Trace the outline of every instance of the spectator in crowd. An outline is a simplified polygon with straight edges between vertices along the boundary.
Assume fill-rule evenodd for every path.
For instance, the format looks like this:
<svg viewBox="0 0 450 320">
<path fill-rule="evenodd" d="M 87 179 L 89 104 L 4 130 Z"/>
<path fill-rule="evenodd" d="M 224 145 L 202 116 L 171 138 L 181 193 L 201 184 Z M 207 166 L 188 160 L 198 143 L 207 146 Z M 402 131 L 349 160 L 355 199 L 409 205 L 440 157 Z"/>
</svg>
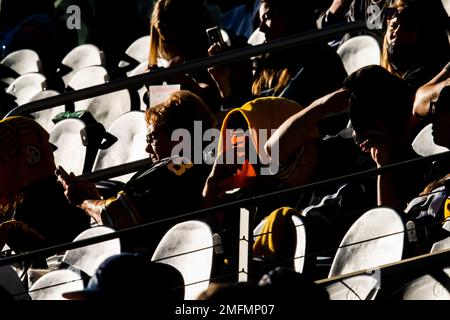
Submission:
<svg viewBox="0 0 450 320">
<path fill-rule="evenodd" d="M 17 244 L 14 249 L 18 251 L 54 245 L 72 241 L 79 233 L 89 227 L 89 219 L 81 210 L 70 205 L 64 195 L 64 190 L 58 182 L 54 173 L 55 167 L 52 146 L 49 142 L 49 134 L 38 124 L 33 120 L 23 117 L 10 117 L 0 121 L 0 181 L 0 204 L 2 240 L 7 242 L 12 241 Z"/>
<path fill-rule="evenodd" d="M 350 108 L 350 116 L 353 126 L 355 140 L 363 152 L 368 152 L 378 167 L 417 157 L 409 143 L 405 142 L 405 134 L 413 103 L 413 94 L 406 85 L 404 81 L 390 74 L 380 66 L 369 66 L 359 70 L 348 77 L 345 82 L 345 87 L 317 100 L 305 109 L 285 121 L 267 143 L 266 148 L 270 154 L 271 146 L 278 143 L 279 153 L 278 160 L 282 167 L 288 165 L 296 155 L 309 140 L 309 133 L 311 129 L 326 114 Z M 381 175 L 378 180 L 378 205 L 390 205 L 403 207 L 402 202 L 411 197 L 420 186 L 417 181 L 407 183 L 412 177 L 407 173 L 399 171 L 395 176 L 390 174 Z M 328 165 L 334 168 L 333 163 L 335 159 L 328 159 L 332 161 Z M 320 153 L 315 163 L 321 163 Z M 320 172 L 320 167 L 315 169 Z"/>
<path fill-rule="evenodd" d="M 342 62 L 339 57 L 330 47 L 323 45 L 310 45 L 305 47 L 285 50 L 268 54 L 258 64 L 252 81 L 246 85 L 245 80 L 250 77 L 237 77 L 232 74 L 238 71 L 242 74 L 242 65 L 231 68 L 211 68 L 210 72 L 215 79 L 224 102 L 225 107 L 236 107 L 251 99 L 248 97 L 273 96 L 281 96 L 295 101 L 304 106 L 308 105 L 315 99 L 327 93 L 340 87 L 346 75 Z M 302 2 L 300 9 L 298 3 L 290 1 L 263 0 L 260 5 L 259 14 L 260 23 L 259 28 L 268 42 L 284 37 L 316 29 L 313 17 L 314 5 L 309 2 Z M 223 48 L 217 45 L 210 47 L 210 54 L 215 54 Z"/>
<path fill-rule="evenodd" d="M 100 195 L 95 187 L 75 177 L 72 172 L 68 178 L 59 177 L 66 191 L 66 196 L 72 204 L 82 209 L 99 223 L 118 229 L 129 227 L 138 223 L 155 221 L 185 213 L 200 207 L 202 202 L 202 189 L 210 169 L 209 165 L 202 163 L 195 163 L 192 157 L 171 154 L 173 147 L 180 143 L 172 140 L 172 133 L 178 129 L 185 129 L 194 138 L 194 121 L 201 122 L 204 130 L 214 127 L 215 119 L 205 103 L 196 95 L 187 91 L 179 91 L 172 94 L 162 103 L 146 110 L 146 120 L 148 128 L 146 151 L 150 154 L 153 163 L 149 169 L 137 174 L 125 185 L 123 191 L 116 196 L 106 200 L 100 199 Z M 165 230 L 155 231 L 153 240 L 160 240 Z M 191 155 L 195 156 L 194 143 L 191 144 Z M 127 201 L 128 205 L 123 206 L 123 201 Z M 157 242 L 149 244 L 155 246 Z"/>
<path fill-rule="evenodd" d="M 318 27 L 321 28 L 337 24 L 349 22 L 360 21 L 374 23 L 374 29 L 381 29 L 383 22 L 385 19 L 385 13 L 384 9 L 388 6 L 391 0 L 333 0 L 331 4 L 326 11 L 323 12 L 317 20 Z"/>
<path fill-rule="evenodd" d="M 381 60 L 381 65 L 393 74 L 404 79 L 412 90 L 416 90 L 434 77 L 448 60 L 450 56 L 450 46 L 447 34 L 448 29 L 447 24 L 448 19 L 447 14 L 440 0 L 432 0 L 428 1 L 420 0 L 415 1 L 405 0 L 396 0 L 386 9 L 387 29 L 384 36 Z M 423 126 L 414 115 L 410 120 L 407 138 L 411 143 Z"/>
<path fill-rule="evenodd" d="M 150 49 L 148 63 L 148 69 L 153 70 L 158 68 L 163 65 L 170 66 L 209 56 L 208 55 L 209 40 L 205 30 L 214 26 L 212 18 L 201 0 L 186 1 L 184 0 L 157 0 L 154 5 L 150 23 Z M 208 73 L 205 71 L 183 76 L 177 76 L 172 79 L 168 79 L 169 83 L 181 84 L 181 89 L 192 91 L 201 97 L 211 109 L 214 112 L 218 111 L 220 106 L 220 98 L 213 80 Z"/>
<path fill-rule="evenodd" d="M 416 249 L 421 250 L 417 254 L 428 253 L 434 242 L 442 240 L 448 237 L 448 231 L 443 229 L 441 223 L 450 217 L 450 196 L 448 186 L 450 179 L 450 164 L 449 157 L 432 163 L 427 177 L 430 182 L 420 194 L 419 196 L 411 200 L 405 210 L 409 218 L 415 222 L 421 241 Z M 436 144 L 450 149 L 450 88 L 447 84 L 450 76 L 447 65 L 433 80 L 418 89 L 414 105 L 414 113 L 427 123 L 431 122 L 433 139 Z M 428 230 L 424 235 L 420 230 Z"/>
<path fill-rule="evenodd" d="M 415 90 L 429 81 L 440 71 L 442 67 L 448 60 L 450 56 L 450 46 L 447 34 L 447 23 L 448 19 L 447 14 L 440 0 L 418 0 L 414 1 L 406 0 L 396 0 L 386 9 L 387 29 L 384 37 L 381 61 L 381 65 L 392 73 L 406 80 L 408 84 Z"/>
</svg>

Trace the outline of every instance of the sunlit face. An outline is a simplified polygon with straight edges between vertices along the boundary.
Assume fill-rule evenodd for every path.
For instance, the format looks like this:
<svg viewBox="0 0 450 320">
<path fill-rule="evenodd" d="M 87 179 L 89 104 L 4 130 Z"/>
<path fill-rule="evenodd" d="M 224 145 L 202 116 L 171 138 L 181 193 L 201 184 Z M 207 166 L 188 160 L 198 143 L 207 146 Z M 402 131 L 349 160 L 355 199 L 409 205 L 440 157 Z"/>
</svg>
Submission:
<svg viewBox="0 0 450 320">
<path fill-rule="evenodd" d="M 400 45 L 409 45 L 417 43 L 417 31 L 418 27 L 416 18 L 413 11 L 410 8 L 400 7 L 397 8 L 388 8 L 386 12 L 387 16 L 387 29 L 386 34 L 387 40 L 387 44 L 394 47 Z"/>
<path fill-rule="evenodd" d="M 170 136 L 167 131 L 161 128 L 155 127 L 152 123 L 148 127 L 146 138 L 147 144 L 145 151 L 149 154 L 153 162 L 156 162 L 167 157 L 171 156 L 171 151 L 174 143 L 171 141 Z"/>
<path fill-rule="evenodd" d="M 283 37 L 287 32 L 288 28 L 284 20 L 281 15 L 266 2 L 261 2 L 259 12 L 260 24 L 259 28 L 261 32 L 265 34 L 266 41 L 269 41 Z"/>
</svg>

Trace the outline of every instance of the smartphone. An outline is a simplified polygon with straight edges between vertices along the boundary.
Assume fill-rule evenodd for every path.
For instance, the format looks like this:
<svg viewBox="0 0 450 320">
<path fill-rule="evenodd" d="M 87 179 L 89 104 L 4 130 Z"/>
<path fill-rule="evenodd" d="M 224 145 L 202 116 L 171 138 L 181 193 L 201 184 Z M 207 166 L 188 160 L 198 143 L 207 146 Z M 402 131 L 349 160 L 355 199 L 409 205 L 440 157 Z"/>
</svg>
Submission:
<svg viewBox="0 0 450 320">
<path fill-rule="evenodd" d="M 221 31 L 219 27 L 216 26 L 211 28 L 206 29 L 206 33 L 207 33 L 209 39 L 210 45 L 217 44 L 219 44 L 221 48 L 227 45 L 223 39 Z"/>
</svg>

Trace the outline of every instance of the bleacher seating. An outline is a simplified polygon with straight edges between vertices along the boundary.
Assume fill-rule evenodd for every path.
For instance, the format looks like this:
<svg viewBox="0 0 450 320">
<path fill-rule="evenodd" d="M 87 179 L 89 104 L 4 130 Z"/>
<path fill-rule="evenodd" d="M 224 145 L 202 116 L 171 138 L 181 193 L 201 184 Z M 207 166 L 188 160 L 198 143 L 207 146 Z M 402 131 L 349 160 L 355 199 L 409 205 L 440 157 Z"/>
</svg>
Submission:
<svg viewBox="0 0 450 320">
<path fill-rule="evenodd" d="M 72 77 L 80 70 L 89 66 L 105 66 L 105 60 L 104 53 L 99 48 L 94 45 L 90 44 L 85 44 L 74 48 L 63 58 L 60 66 L 59 73 L 64 83 L 68 85 Z"/>
<path fill-rule="evenodd" d="M 67 300 L 62 297 L 62 293 L 70 291 L 82 290 L 84 287 L 82 277 L 80 273 L 67 269 L 60 270 L 55 270 L 48 273 L 44 275 L 40 278 L 30 287 L 29 292 L 32 300 Z"/>
<path fill-rule="evenodd" d="M 45 129 L 49 132 L 53 128 L 54 124 L 52 120 L 56 115 L 60 113 L 65 111 L 65 106 L 59 106 L 52 108 L 32 113 L 31 115 L 33 116 L 35 121 L 37 122 Z M 38 93 L 31 98 L 29 102 L 37 101 L 43 99 L 59 95 L 60 93 L 54 90 L 45 90 Z"/>
<path fill-rule="evenodd" d="M 112 239 L 112 240 L 101 242 L 76 249 L 66 251 L 62 259 L 62 265 L 66 265 L 69 269 L 82 271 L 90 276 L 94 274 L 96 270 L 105 259 L 121 252 L 120 239 Z M 114 230 L 105 226 L 99 226 L 97 227 L 93 227 L 86 230 L 81 233 L 73 240 L 74 242 L 90 238 L 107 234 L 114 232 Z"/>
<path fill-rule="evenodd" d="M 21 49 L 23 50 L 18 50 L 11 53 L 3 59 L 0 63 L 0 65 L 9 69 L 13 72 L 18 76 L 30 73 L 42 73 L 42 63 L 38 55 L 35 51 L 28 49 Z M 10 77 L 6 77 L 1 80 L 8 84 L 12 83 L 16 77 Z"/>
<path fill-rule="evenodd" d="M 211 228 L 204 222 L 193 220 L 179 223 L 172 227 L 164 236 L 161 240 L 152 257 L 152 261 L 164 263 L 171 265 L 180 271 L 183 276 L 185 287 L 185 299 L 189 300 L 196 299 L 201 292 L 207 289 L 210 281 L 213 265 L 214 254 L 213 239 L 213 234 Z"/>
<path fill-rule="evenodd" d="M 16 98 L 16 102 L 19 106 L 26 103 L 30 101 L 33 96 L 42 91 L 46 89 L 46 77 L 39 73 L 29 73 L 19 77 L 12 82 L 6 90 L 6 93 L 10 94 Z"/>
<path fill-rule="evenodd" d="M 130 111 L 118 117 L 112 124 L 108 130 L 108 132 L 119 139 L 110 147 L 104 150 L 99 150 L 93 168 L 94 171 L 142 159 L 149 157 L 145 150 L 146 146 L 146 133 L 147 133 L 145 121 L 144 112 L 140 111 Z M 114 179 L 126 183 L 133 174 L 132 173 L 124 176 L 114 178 Z"/>
<path fill-rule="evenodd" d="M 86 148 L 83 144 L 80 132 L 85 127 L 85 123 L 81 120 L 77 119 L 64 119 L 57 123 L 49 132 L 50 136 L 49 141 L 57 147 L 57 151 L 54 151 L 55 164 L 63 166 L 67 172 L 73 172 L 77 175 L 82 174 L 86 155 Z"/>
</svg>

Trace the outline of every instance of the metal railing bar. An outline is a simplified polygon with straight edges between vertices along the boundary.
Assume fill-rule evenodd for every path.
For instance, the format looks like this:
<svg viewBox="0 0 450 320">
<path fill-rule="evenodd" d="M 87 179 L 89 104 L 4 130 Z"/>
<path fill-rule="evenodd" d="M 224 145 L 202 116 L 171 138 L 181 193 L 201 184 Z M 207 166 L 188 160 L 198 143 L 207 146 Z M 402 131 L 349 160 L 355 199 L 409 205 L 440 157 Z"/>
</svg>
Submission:
<svg viewBox="0 0 450 320">
<path fill-rule="evenodd" d="M 134 87 L 138 87 L 143 85 L 161 82 L 168 78 L 181 74 L 200 71 L 212 66 L 218 66 L 267 53 L 295 47 L 303 46 L 333 38 L 339 35 L 351 32 L 359 32 L 363 31 L 371 34 L 370 30 L 366 28 L 366 23 L 362 22 L 352 22 L 299 34 L 273 41 L 269 43 L 259 45 L 236 49 L 221 53 L 211 57 L 193 60 L 189 62 L 127 78 L 114 80 L 108 83 L 94 86 L 66 93 L 52 97 L 28 103 L 17 107 L 10 111 L 5 117 L 40 111 L 72 102 L 86 99 Z"/>
</svg>

